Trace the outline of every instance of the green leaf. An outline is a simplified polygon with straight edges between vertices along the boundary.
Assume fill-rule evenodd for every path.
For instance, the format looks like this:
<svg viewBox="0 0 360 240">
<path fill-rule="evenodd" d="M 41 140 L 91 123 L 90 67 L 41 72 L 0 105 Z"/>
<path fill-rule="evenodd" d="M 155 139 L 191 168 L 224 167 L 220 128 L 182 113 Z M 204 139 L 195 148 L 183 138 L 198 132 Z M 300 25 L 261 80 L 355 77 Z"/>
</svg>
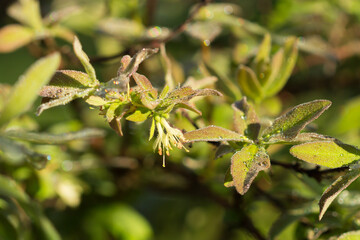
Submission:
<svg viewBox="0 0 360 240">
<path fill-rule="evenodd" d="M 136 122 L 142 122 L 146 120 L 152 112 L 147 109 L 141 108 L 139 108 L 132 113 L 126 117 L 126 120 Z"/>
<path fill-rule="evenodd" d="M 74 51 L 77 57 L 80 61 L 84 68 L 90 79 L 89 84 L 88 86 L 93 87 L 94 87 L 100 84 L 96 77 L 96 75 L 95 71 L 93 67 L 90 63 L 90 61 L 86 53 L 82 50 L 82 46 L 78 38 L 75 35 L 73 45 Z"/>
<path fill-rule="evenodd" d="M 250 187 L 251 183 L 255 178 L 257 176 L 258 172 L 266 169 L 270 167 L 270 160 L 264 148 L 251 144 L 242 148 L 242 149 L 234 154 L 231 159 L 231 174 L 233 178 L 233 183 L 237 191 L 242 195 L 246 193 Z"/>
<path fill-rule="evenodd" d="M 275 55 L 273 59 L 271 64 L 273 73 L 272 74 L 264 87 L 266 96 L 269 97 L 273 96 L 281 90 L 285 85 L 287 81 L 291 74 L 296 62 L 298 53 L 297 46 L 297 38 L 291 37 L 286 41 L 283 49 L 279 50 L 279 53 Z"/>
<path fill-rule="evenodd" d="M 238 131 L 242 131 L 245 127 L 244 131 L 245 135 L 252 139 L 252 140 L 256 140 L 258 137 L 260 129 L 260 123 L 258 117 L 254 108 L 253 105 L 248 103 L 246 97 L 244 97 L 239 101 L 237 101 L 232 105 L 235 110 L 236 108 L 235 114 L 239 115 L 237 121 L 238 126 L 235 126 L 235 129 L 238 128 Z M 244 122 L 245 122 L 245 126 L 244 127 Z M 235 121 L 234 124 L 236 124 Z"/>
<path fill-rule="evenodd" d="M 78 91 L 74 91 L 70 93 L 59 98 L 54 99 L 50 99 L 50 100 L 41 104 L 38 108 L 36 114 L 39 116 L 44 110 L 61 105 L 64 105 L 68 103 L 77 98 L 81 98 L 88 97 L 91 93 L 95 91 L 95 89 L 93 88 L 85 88 L 84 90 Z"/>
<path fill-rule="evenodd" d="M 260 46 L 257 54 L 255 58 L 255 62 L 257 63 L 264 62 L 268 62 L 269 60 L 269 56 L 271 48 L 271 37 L 269 33 L 268 33 L 266 34 L 265 34 L 264 38 Z"/>
<path fill-rule="evenodd" d="M 102 106 L 106 104 L 107 104 L 107 102 L 104 98 L 97 96 L 92 95 L 90 96 L 86 99 L 86 103 L 90 104 L 88 105 L 97 106 Z"/>
<path fill-rule="evenodd" d="M 339 240 L 356 240 L 360 239 L 360 230 L 356 230 L 358 231 L 352 231 L 344 233 L 337 238 Z"/>
<path fill-rule="evenodd" d="M 135 72 L 132 76 L 138 86 L 139 86 L 141 90 L 148 92 L 151 96 L 152 98 L 156 99 L 158 94 L 157 90 L 153 87 L 151 83 L 147 78 L 146 76 L 139 74 Z"/>
<path fill-rule="evenodd" d="M 228 141 L 249 142 L 253 142 L 250 140 L 242 135 L 224 128 L 211 125 L 213 126 L 208 126 L 201 129 L 196 130 L 185 133 L 184 136 L 187 142 L 206 141 L 214 141 L 218 142 L 223 141 Z"/>
<path fill-rule="evenodd" d="M 355 168 L 357 169 L 352 169 L 344 175 L 340 177 L 325 190 L 319 202 L 320 209 L 319 220 L 321 220 L 324 214 L 330 205 L 336 197 L 354 181 L 360 176 L 360 168 Z"/>
<path fill-rule="evenodd" d="M 297 144 L 310 142 L 321 141 L 334 141 L 335 139 L 331 137 L 315 133 L 299 133 L 295 138 L 289 139 L 283 137 L 285 136 L 279 135 L 275 135 L 269 139 L 262 143 L 267 145 L 276 144 Z"/>
<path fill-rule="evenodd" d="M 321 141 L 315 142 L 306 143 L 294 146 L 290 149 L 290 153 L 294 156 L 302 160 L 319 165 L 334 168 L 340 167 L 351 163 L 355 161 L 360 159 L 360 150 L 353 146 L 342 143 L 339 141 Z"/>
<path fill-rule="evenodd" d="M 237 80 L 243 93 L 255 101 L 259 101 L 262 97 L 263 94 L 261 85 L 255 74 L 253 70 L 248 67 L 241 65 L 238 70 L 237 75 Z"/>
<path fill-rule="evenodd" d="M 155 131 L 155 120 L 153 116 L 152 120 L 151 129 L 150 127 L 149 141 L 153 138 Z"/>
<path fill-rule="evenodd" d="M 306 125 L 314 120 L 320 116 L 324 111 L 330 107 L 331 102 L 327 100 L 315 100 L 313 101 L 298 105 L 276 119 L 274 121 L 272 125 L 264 130 L 262 137 L 264 138 L 268 138 L 272 136 L 277 134 L 281 135 L 285 139 L 291 139 L 297 136 L 297 135 Z"/>
<path fill-rule="evenodd" d="M 0 122 L 0 127 L 29 109 L 31 107 L 37 96 L 39 91 L 43 85 L 47 84 L 50 79 L 59 65 L 60 61 L 60 55 L 57 53 L 55 53 L 50 55 L 39 60 L 28 69 L 26 73 L 22 76 L 13 88 L 11 93 L 4 107 L 1 111 Z"/>
<path fill-rule="evenodd" d="M 48 85 L 43 87 L 40 92 L 39 95 L 43 97 L 54 98 L 59 98 L 71 95 L 74 95 L 86 89 L 91 85 L 91 81 L 90 77 L 86 74 L 82 72 L 70 70 L 59 70 L 61 71 L 56 71 L 54 75 Z"/>
<path fill-rule="evenodd" d="M 79 131 L 75 132 L 71 132 L 63 134 L 54 134 L 40 133 L 26 132 L 14 130 L 10 130 L 2 133 L 2 135 L 7 137 L 26 141 L 31 142 L 43 144 L 61 144 L 74 140 L 94 138 L 99 137 L 103 137 L 105 134 L 103 130 L 97 129 L 86 129 Z"/>
<path fill-rule="evenodd" d="M 0 52 L 10 52 L 15 50 L 31 42 L 35 35 L 32 29 L 16 24 L 12 24 L 4 27 L 0 29 Z"/>
</svg>

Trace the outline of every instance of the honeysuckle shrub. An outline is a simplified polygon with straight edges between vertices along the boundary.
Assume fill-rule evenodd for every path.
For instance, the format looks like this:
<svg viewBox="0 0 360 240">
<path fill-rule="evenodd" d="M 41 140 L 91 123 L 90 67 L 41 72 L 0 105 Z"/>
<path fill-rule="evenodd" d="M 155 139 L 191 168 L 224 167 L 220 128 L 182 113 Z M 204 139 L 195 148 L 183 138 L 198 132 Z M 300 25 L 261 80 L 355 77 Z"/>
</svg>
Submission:
<svg viewBox="0 0 360 240">
<path fill-rule="evenodd" d="M 15 84 L 1 83 L 0 98 L 0 198 L 0 239 L 108 239 L 163 239 L 189 237 L 196 239 L 251 239 L 250 234 L 257 239 L 345 239 L 358 237 L 358 183 L 351 184 L 360 176 L 359 123 L 358 91 L 352 86 L 347 94 L 353 97 L 344 107 L 338 97 L 311 90 L 313 80 L 299 80 L 304 72 L 313 72 L 310 65 L 322 58 L 326 77 L 337 71 L 334 59 L 341 60 L 350 56 L 353 43 L 342 34 L 336 37 L 348 14 L 359 15 L 346 5 L 325 2 L 309 3 L 288 2 L 290 11 L 298 10 L 306 16 L 320 15 L 322 24 L 337 23 L 331 33 L 320 24 L 318 31 L 331 36 L 331 44 L 313 38 L 311 33 L 294 31 L 291 36 L 281 29 L 287 20 L 294 26 L 302 25 L 286 13 L 281 17 L 270 14 L 272 21 L 255 23 L 245 20 L 240 5 L 202 1 L 191 9 L 188 19 L 176 28 L 151 24 L 151 10 L 156 1 L 147 0 L 147 12 L 142 19 L 140 9 L 146 1 L 93 1 L 86 7 L 77 2 L 69 8 L 59 9 L 55 5 L 45 17 L 39 3 L 34 0 L 20 0 L 8 8 L 8 14 L 22 24 L 8 24 L 0 29 L 0 52 L 9 54 L 26 45 L 30 53 L 38 59 L 19 78 Z M 187 213 L 166 201 L 152 199 L 178 192 L 175 198 L 184 199 Z M 177 220 L 186 218 L 184 236 L 170 227 L 180 224 L 170 221 L 169 211 L 173 211 Z M 89 42 L 96 45 L 98 56 L 88 53 Z M 325 6 L 331 17 L 326 18 L 326 13 L 314 11 Z M 281 7 L 275 7 L 273 13 L 281 13 Z M 195 202 L 201 197 L 201 208 Z M 162 202 L 161 207 L 148 207 Z M 340 43 L 350 41 L 344 48 Z M 323 82 L 320 87 L 331 85 Z"/>
</svg>

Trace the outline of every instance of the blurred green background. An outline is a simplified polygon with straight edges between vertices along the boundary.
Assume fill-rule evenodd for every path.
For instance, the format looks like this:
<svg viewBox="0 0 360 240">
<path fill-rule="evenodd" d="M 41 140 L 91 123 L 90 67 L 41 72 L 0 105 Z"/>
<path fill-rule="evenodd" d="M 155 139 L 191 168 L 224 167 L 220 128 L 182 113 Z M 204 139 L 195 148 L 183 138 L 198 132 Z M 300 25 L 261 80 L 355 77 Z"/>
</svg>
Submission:
<svg viewBox="0 0 360 240">
<path fill-rule="evenodd" d="M 10 123 L 10 128 L 59 134 L 91 127 L 104 129 L 107 137 L 73 141 L 59 145 L 24 144 L 38 152 L 52 156 L 46 168 L 39 171 L 22 162 L 17 162 L 0 155 L 0 173 L 14 180 L 5 184 L 18 184 L 20 192 L 30 196 L 32 212 L 40 211 L 55 228 L 54 233 L 47 222 L 38 224 L 26 209 L 31 207 L 17 204 L 18 199 L 4 190 L 0 191 L 0 239 L 7 239 L 122 239 L 127 240 L 164 239 L 265 239 L 268 235 L 273 239 L 329 239 L 342 233 L 360 228 L 359 182 L 355 182 L 336 200 L 323 220 L 319 223 L 317 202 L 323 191 L 337 175 L 330 175 L 319 182 L 309 176 L 276 166 L 258 176 L 247 194 L 241 197 L 233 188 L 224 188 L 223 181 L 230 155 L 214 160 L 214 146 L 206 143 L 193 143 L 189 153 L 175 149 L 167 160 L 167 168 L 161 168 L 161 157 L 152 151 L 152 143 L 147 142 L 150 122 L 139 124 L 123 122 L 124 137 L 120 137 L 109 127 L 103 117 L 80 100 L 46 111 L 39 118 L 34 115 L 39 99 L 30 111 Z M 226 80 L 235 83 L 235 73 L 239 64 L 248 64 L 255 54 L 266 32 L 272 33 L 273 53 L 283 44 L 285 36 L 297 36 L 299 43 L 299 56 L 293 73 L 285 86 L 277 96 L 265 100 L 256 108 L 264 119 L 272 119 L 291 106 L 316 99 L 327 99 L 333 102 L 331 108 L 308 128 L 319 133 L 335 137 L 346 143 L 360 146 L 360 2 L 356 0 L 250 0 L 229 1 L 213 1 L 191 21 L 184 32 L 167 42 L 166 47 L 171 62 L 174 79 L 179 85 L 190 78 L 201 79 L 209 75 L 205 62 L 210 64 L 220 78 L 216 84 L 209 85 L 225 93 L 225 98 L 212 97 L 199 100 L 196 105 L 203 113 L 202 117 L 189 113 L 200 127 L 212 124 L 232 129 L 232 111 L 230 104 L 238 98 L 226 92 Z M 199 0 L 41 0 L 40 5 L 43 17 L 58 10 L 76 6 L 75 12 L 58 22 L 79 36 L 85 52 L 90 56 L 100 81 L 105 82 L 115 76 L 120 65 L 119 58 L 110 57 L 119 53 L 132 55 L 139 49 L 165 36 L 185 21 Z M 39 40 L 12 52 L 0 54 L 0 83 L 13 85 L 31 64 L 46 53 L 47 43 Z M 149 78 L 155 87 L 161 88 L 164 84 L 164 71 L 161 58 L 159 53 L 143 63 L 138 71 Z M 79 64 L 73 61 L 71 43 L 56 38 L 55 46 L 63 53 L 62 69 L 81 69 Z M 275 146 L 270 149 L 271 159 L 288 163 L 299 162 L 288 153 L 288 146 Z M 18 22 L 8 16 L 6 9 L 16 1 L 2 0 L 0 4 L 0 27 Z M 176 127 L 189 131 L 195 128 L 179 113 L 175 113 L 172 121 Z M 307 168 L 315 167 L 304 163 L 298 163 Z M 6 99 L 0 98 L 0 107 Z M 106 60 L 100 58 L 111 56 Z"/>
</svg>

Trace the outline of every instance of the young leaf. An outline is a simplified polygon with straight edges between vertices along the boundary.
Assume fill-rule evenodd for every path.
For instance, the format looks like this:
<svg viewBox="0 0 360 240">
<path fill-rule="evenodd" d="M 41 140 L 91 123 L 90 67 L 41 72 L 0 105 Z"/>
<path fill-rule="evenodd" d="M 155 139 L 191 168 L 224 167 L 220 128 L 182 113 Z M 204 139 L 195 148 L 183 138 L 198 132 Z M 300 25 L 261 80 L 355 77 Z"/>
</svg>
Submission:
<svg viewBox="0 0 360 240">
<path fill-rule="evenodd" d="M 90 83 L 89 81 L 89 86 L 93 87 L 99 85 L 99 81 L 97 80 L 95 71 L 93 67 L 90 63 L 90 61 L 86 53 L 82 50 L 82 46 L 78 38 L 75 35 L 73 45 L 74 51 L 76 55 L 80 61 L 89 77 L 91 81 Z"/>
<path fill-rule="evenodd" d="M 153 87 L 151 83 L 147 78 L 146 76 L 136 73 L 135 72 L 132 76 L 136 83 L 141 89 L 142 90 L 147 91 L 150 95 L 151 93 L 152 98 L 156 99 L 158 94 L 157 90 Z"/>
<path fill-rule="evenodd" d="M 314 120 L 320 116 L 324 111 L 330 107 L 331 102 L 327 100 L 316 100 L 298 105 L 276 119 L 274 120 L 273 124 L 269 127 L 265 129 L 262 135 L 263 138 L 268 138 L 272 136 L 277 134 L 282 135 L 284 139 L 291 139 L 297 136 L 297 135 L 306 125 Z"/>
<path fill-rule="evenodd" d="M 10 52 L 15 50 L 29 43 L 34 38 L 35 34 L 32 29 L 16 24 L 12 24 L 4 27 L 0 29 L 0 52 Z"/>
<path fill-rule="evenodd" d="M 225 141 L 230 141 L 249 142 L 253 142 L 244 136 L 237 133 L 221 127 L 215 126 L 211 125 L 213 126 L 208 126 L 204 128 L 188 132 L 184 134 L 184 136 L 187 142 L 206 141 L 218 141 L 216 142 Z"/>
<path fill-rule="evenodd" d="M 319 165 L 324 166 L 331 168 L 335 168 L 343 166 L 351 163 L 355 161 L 360 159 L 360 150 L 353 146 L 342 143 L 339 141 L 320 141 L 316 142 L 304 143 L 299 145 L 293 146 L 290 150 L 290 152 L 293 156 L 305 161 Z"/>
<path fill-rule="evenodd" d="M 252 144 L 244 147 L 239 151 L 234 154 L 231 159 L 231 174 L 233 178 L 233 183 L 237 191 L 242 195 L 246 193 L 250 187 L 251 183 L 257 175 L 259 171 L 261 171 L 270 167 L 270 160 L 264 148 L 260 148 L 257 146 Z"/>
<path fill-rule="evenodd" d="M 60 55 L 57 53 L 55 53 L 50 55 L 39 60 L 29 68 L 25 74 L 21 77 L 14 87 L 7 101 L 5 106 L 2 110 L 0 114 L 0 126 L 1 126 L 22 113 L 28 110 L 35 100 L 41 87 L 46 84 L 47 84 L 50 79 L 59 65 L 60 61 Z"/>
<path fill-rule="evenodd" d="M 240 115 L 241 115 L 237 120 L 238 124 L 240 124 L 239 126 L 235 126 L 235 128 L 244 128 L 244 133 L 252 139 L 255 140 L 257 139 L 259 134 L 260 128 L 260 123 L 258 117 L 254 108 L 253 105 L 249 104 L 247 101 L 246 97 L 243 97 L 240 101 L 236 101 L 233 105 L 233 107 L 237 112 L 234 113 Z M 245 121 L 245 126 L 243 126 L 243 125 Z M 237 130 L 241 131 L 241 129 Z"/>
<path fill-rule="evenodd" d="M 93 92 L 96 90 L 93 88 L 86 88 L 86 89 L 79 91 L 74 91 L 70 93 L 67 96 L 66 94 L 62 97 L 54 99 L 50 99 L 50 101 L 42 103 L 38 108 L 36 114 L 39 116 L 44 110 L 61 105 L 64 105 L 68 103 L 77 98 L 83 98 L 88 96 Z"/>
<path fill-rule="evenodd" d="M 319 220 L 321 220 L 324 214 L 330 205 L 336 197 L 354 181 L 360 176 L 360 169 L 356 168 L 348 172 L 344 175 L 340 177 L 325 190 L 319 202 L 320 209 Z"/>
<path fill-rule="evenodd" d="M 240 134 L 243 135 L 245 134 L 245 131 L 247 127 L 247 122 L 246 124 L 245 116 L 244 112 L 239 109 L 236 104 L 236 102 L 231 105 L 234 111 L 233 118 L 233 123 L 235 131 Z"/>
<path fill-rule="evenodd" d="M 291 74 L 296 62 L 298 50 L 297 49 L 297 39 L 293 37 L 290 37 L 286 42 L 283 51 L 283 58 L 281 58 L 281 63 L 279 70 L 276 76 L 272 79 L 268 81 L 266 87 L 265 85 L 266 91 L 266 96 L 270 97 L 274 95 L 280 91 L 285 85 L 287 81 Z M 277 58 L 273 58 L 273 61 L 279 61 L 280 59 Z M 272 65 L 279 65 L 280 63 L 272 63 Z"/>
<path fill-rule="evenodd" d="M 266 34 L 265 34 L 264 38 L 260 46 L 257 54 L 255 58 L 255 62 L 258 63 L 262 62 L 266 62 L 269 60 L 269 56 L 271 48 L 271 37 L 269 33 L 268 33 Z"/>
<path fill-rule="evenodd" d="M 104 98 L 97 96 L 92 95 L 90 96 L 85 100 L 89 105 L 96 106 L 102 106 L 106 104 L 107 102 Z"/>
<path fill-rule="evenodd" d="M 142 122 L 146 120 L 152 112 L 147 109 L 138 109 L 126 117 L 126 120 L 136 122 Z"/>
<path fill-rule="evenodd" d="M 43 97 L 54 98 L 59 98 L 75 94 L 82 91 L 91 85 L 91 81 L 90 77 L 86 74 L 82 72 L 70 70 L 60 70 L 55 72 L 55 73 L 48 85 L 43 87 L 40 92 L 39 95 Z"/>
<path fill-rule="evenodd" d="M 245 95 L 256 101 L 257 101 L 262 98 L 262 87 L 253 70 L 248 67 L 241 65 L 238 70 L 237 75 L 237 80 L 239 84 L 241 89 Z"/>
</svg>

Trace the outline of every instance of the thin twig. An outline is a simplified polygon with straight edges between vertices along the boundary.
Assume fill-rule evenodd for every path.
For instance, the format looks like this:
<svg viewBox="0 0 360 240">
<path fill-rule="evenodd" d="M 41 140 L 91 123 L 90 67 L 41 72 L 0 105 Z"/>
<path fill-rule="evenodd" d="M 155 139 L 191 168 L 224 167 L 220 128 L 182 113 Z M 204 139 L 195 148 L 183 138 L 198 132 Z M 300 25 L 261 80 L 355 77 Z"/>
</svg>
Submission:
<svg viewBox="0 0 360 240">
<path fill-rule="evenodd" d="M 319 166 L 315 167 L 317 168 L 311 169 L 301 168 L 299 164 L 295 164 L 285 163 L 279 161 L 273 160 L 271 160 L 271 164 L 274 166 L 280 166 L 284 168 L 293 170 L 300 173 L 306 174 L 306 175 L 315 179 L 319 182 L 325 177 L 323 176 L 333 173 L 337 173 L 345 171 L 349 169 L 348 167 L 342 167 L 330 169 L 322 170 L 321 171 Z"/>
<path fill-rule="evenodd" d="M 149 43 L 144 47 L 150 47 L 155 48 L 159 47 L 162 43 L 165 43 L 170 41 L 176 37 L 184 31 L 189 23 L 190 23 L 199 11 L 201 8 L 205 6 L 211 2 L 211 0 L 201 0 L 201 2 L 195 6 L 194 10 L 193 10 L 185 21 L 177 27 L 165 38 L 160 40 L 156 40 Z M 107 56 L 96 56 L 90 57 L 90 61 L 91 63 L 108 61 L 122 56 L 127 54 L 131 52 L 131 48 L 129 48 L 122 51 L 113 55 Z"/>
</svg>

